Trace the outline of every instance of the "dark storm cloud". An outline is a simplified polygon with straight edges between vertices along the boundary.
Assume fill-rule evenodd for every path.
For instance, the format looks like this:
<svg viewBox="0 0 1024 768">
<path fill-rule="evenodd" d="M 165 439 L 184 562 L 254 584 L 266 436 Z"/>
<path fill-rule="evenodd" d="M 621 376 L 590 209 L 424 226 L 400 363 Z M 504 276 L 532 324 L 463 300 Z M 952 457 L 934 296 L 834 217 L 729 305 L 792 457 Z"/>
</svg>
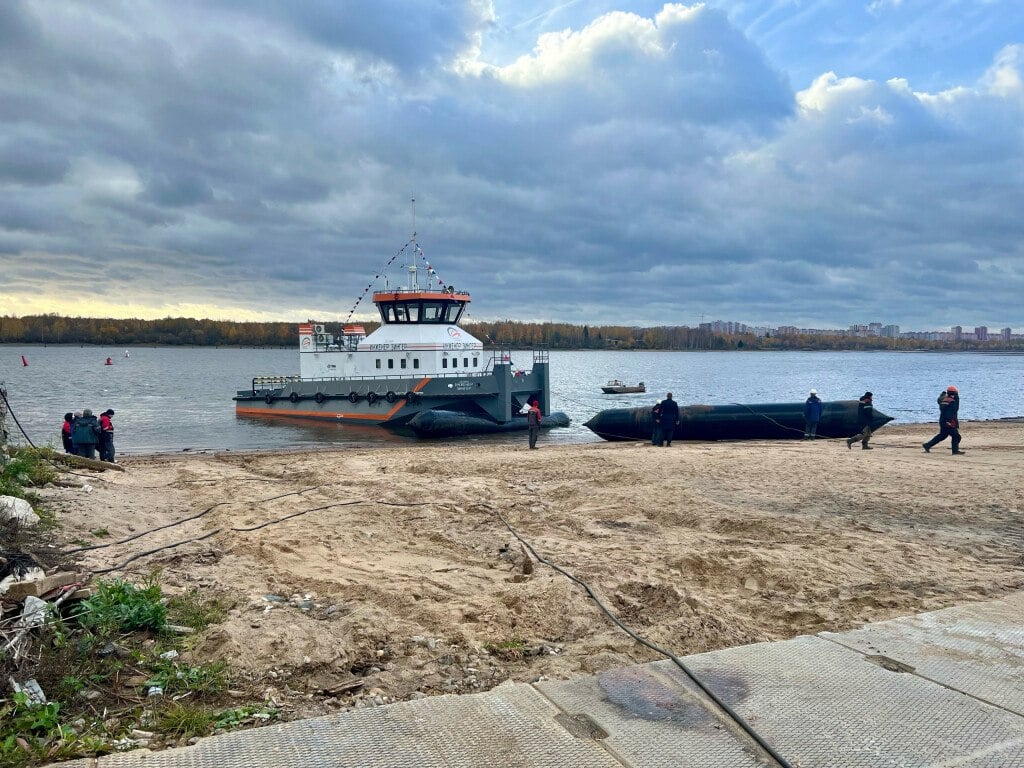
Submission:
<svg viewBox="0 0 1024 768">
<path fill-rule="evenodd" d="M 144 306 L 205 305 L 209 313 L 264 313 L 277 319 L 346 314 L 364 287 L 417 228 L 425 253 L 445 281 L 474 291 L 474 316 L 668 325 L 722 317 L 752 323 L 840 325 L 876 320 L 920 327 L 981 323 L 1022 325 L 1021 225 L 1016 210 L 1021 178 L 1022 56 L 1016 46 L 990 52 L 990 70 L 942 93 L 915 93 L 912 83 L 825 75 L 796 93 L 784 71 L 718 10 L 669 4 L 640 14 L 616 12 L 609 3 L 576 3 L 532 13 L 520 27 L 556 30 L 511 51 L 512 31 L 488 2 L 311 2 L 58 3 L 27 1 L 0 5 L 0 263 L 7 277 L 0 299 L 24 308 L 37 295 Z M 504 56 L 488 64 L 488 35 L 500 31 Z M 401 281 L 401 257 L 388 274 Z M 24 270 L 30 259 L 49 276 Z"/>
</svg>

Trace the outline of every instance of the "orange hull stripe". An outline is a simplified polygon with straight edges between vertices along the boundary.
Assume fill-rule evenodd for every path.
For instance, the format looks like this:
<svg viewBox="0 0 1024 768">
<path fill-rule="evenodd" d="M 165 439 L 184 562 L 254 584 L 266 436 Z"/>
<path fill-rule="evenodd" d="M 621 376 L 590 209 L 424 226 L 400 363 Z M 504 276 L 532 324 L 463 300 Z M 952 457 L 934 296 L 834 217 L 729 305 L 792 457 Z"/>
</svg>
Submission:
<svg viewBox="0 0 1024 768">
<path fill-rule="evenodd" d="M 365 414 L 347 413 L 339 411 L 318 410 L 314 411 L 293 409 L 276 409 L 236 405 L 236 413 L 256 415 L 270 415 L 302 417 L 324 419 L 339 419 L 374 421 L 384 421 L 389 419 L 401 409 L 403 403 L 397 402 L 385 414 Z M 431 378 L 425 377 L 418 382 L 412 391 L 418 393 L 428 384 Z"/>
</svg>

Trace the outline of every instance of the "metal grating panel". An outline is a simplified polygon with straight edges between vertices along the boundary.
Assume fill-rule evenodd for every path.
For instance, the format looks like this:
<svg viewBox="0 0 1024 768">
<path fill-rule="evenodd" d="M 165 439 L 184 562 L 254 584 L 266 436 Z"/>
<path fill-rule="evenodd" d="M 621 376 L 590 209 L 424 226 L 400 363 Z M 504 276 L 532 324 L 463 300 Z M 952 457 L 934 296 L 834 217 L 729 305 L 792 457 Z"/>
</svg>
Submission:
<svg viewBox="0 0 1024 768">
<path fill-rule="evenodd" d="M 558 713 L 545 698 L 527 684 L 501 686 L 486 693 L 467 696 L 444 696 L 282 724 L 206 738 L 193 746 L 156 752 L 138 751 L 61 764 L 63 768 L 315 768 L 492 768 L 499 765 L 503 768 L 622 768 L 621 764 L 594 741 L 575 737 L 554 719 Z"/>
<path fill-rule="evenodd" d="M 733 723 L 726 725 L 707 709 L 703 701 L 689 693 L 670 677 L 661 673 L 651 664 L 613 670 L 591 677 L 569 681 L 534 684 L 560 708 L 569 713 L 585 713 L 608 734 L 603 740 L 627 765 L 649 768 L 677 768 L 681 766 L 717 766 L 739 768 L 778 765 L 772 760 L 763 761 L 742 746 L 749 741 L 745 735 L 739 739 L 732 733 Z"/>
<path fill-rule="evenodd" d="M 1003 600 L 962 606 L 879 623 L 844 633 L 822 632 L 820 636 L 870 656 L 884 656 L 913 668 L 915 674 L 979 699 L 1024 716 L 1024 593 Z"/>
<path fill-rule="evenodd" d="M 919 767 L 1024 768 L 1024 719 L 910 674 L 887 671 L 860 654 L 818 637 L 806 636 L 775 644 L 759 644 L 688 657 L 686 663 L 710 688 L 743 717 L 792 765 L 843 768 Z M 671 662 L 656 662 L 656 666 L 689 687 L 694 685 Z"/>
</svg>

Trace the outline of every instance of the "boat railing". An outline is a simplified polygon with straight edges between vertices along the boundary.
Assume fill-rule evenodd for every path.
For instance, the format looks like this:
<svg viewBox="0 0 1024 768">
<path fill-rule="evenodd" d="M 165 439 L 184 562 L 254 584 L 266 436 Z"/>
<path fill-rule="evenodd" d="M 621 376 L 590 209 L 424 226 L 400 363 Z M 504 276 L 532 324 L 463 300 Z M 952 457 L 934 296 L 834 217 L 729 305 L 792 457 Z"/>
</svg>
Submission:
<svg viewBox="0 0 1024 768">
<path fill-rule="evenodd" d="M 273 375 L 269 376 L 257 376 L 252 379 L 252 391 L 256 391 L 279 388 L 293 382 L 301 381 L 301 377 L 297 375 L 284 376 L 278 375 Z"/>
</svg>

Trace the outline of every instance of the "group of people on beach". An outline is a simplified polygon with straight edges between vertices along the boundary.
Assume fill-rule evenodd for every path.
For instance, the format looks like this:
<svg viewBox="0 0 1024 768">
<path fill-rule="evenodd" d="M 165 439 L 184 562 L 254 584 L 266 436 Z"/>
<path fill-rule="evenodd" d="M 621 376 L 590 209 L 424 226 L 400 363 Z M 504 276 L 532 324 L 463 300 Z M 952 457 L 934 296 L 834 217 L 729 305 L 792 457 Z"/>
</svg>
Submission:
<svg viewBox="0 0 1024 768">
<path fill-rule="evenodd" d="M 940 432 L 922 446 L 926 453 L 949 436 L 953 455 L 963 455 L 965 451 L 960 450 L 961 437 L 959 431 L 958 413 L 960 402 L 958 388 L 954 385 L 950 385 L 938 395 Z M 847 448 L 851 449 L 854 442 L 860 441 L 862 449 L 871 450 L 869 443 L 872 433 L 874 416 L 872 392 L 868 391 L 858 399 L 858 433 L 846 439 Z M 823 402 L 819 399 L 815 389 L 811 389 L 805 404 L 804 414 L 805 424 L 804 439 L 814 439 L 823 411 Z"/>
<path fill-rule="evenodd" d="M 96 458 L 97 448 L 100 460 L 113 463 L 115 454 L 114 443 L 114 427 L 112 419 L 115 413 L 113 409 L 105 410 L 98 419 L 90 409 L 86 408 L 79 412 L 65 414 L 61 434 L 63 447 L 66 453 L 92 459 Z"/>
</svg>

